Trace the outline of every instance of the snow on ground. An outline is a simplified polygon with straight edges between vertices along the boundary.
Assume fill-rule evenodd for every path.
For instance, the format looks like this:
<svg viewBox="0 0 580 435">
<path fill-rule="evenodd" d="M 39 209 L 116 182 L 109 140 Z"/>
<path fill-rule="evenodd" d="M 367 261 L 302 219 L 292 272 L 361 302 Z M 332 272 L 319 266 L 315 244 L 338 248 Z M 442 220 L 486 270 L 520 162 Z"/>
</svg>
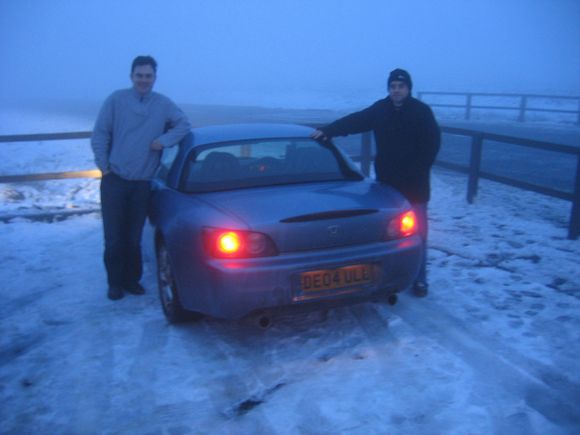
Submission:
<svg viewBox="0 0 580 435">
<path fill-rule="evenodd" d="M 46 173 L 95 169 L 94 159 L 88 141 L 83 139 L 71 140 L 0 143 L 0 175 L 18 175 L 34 173 Z M 59 180 L 53 181 L 0 184 L 0 211 L 4 214 L 16 214 L 20 212 L 59 209 L 93 208 L 98 207 L 98 196 L 99 180 Z M 56 133 L 91 130 L 94 122 L 91 116 L 77 114 L 73 111 L 65 112 L 43 110 L 39 108 L 30 107 L 23 109 L 4 106 L 0 106 L 0 134 Z"/>
<path fill-rule="evenodd" d="M 367 304 L 306 315 L 277 317 L 269 330 L 261 331 L 246 322 L 227 322 L 210 319 L 177 327 L 166 324 L 157 298 L 154 271 L 147 261 L 144 280 L 147 295 L 108 301 L 102 257 L 101 220 L 96 213 L 52 223 L 14 219 L 0 226 L 1 297 L 0 314 L 0 433 L 153 434 L 568 434 L 580 433 L 580 413 L 577 404 L 580 393 L 580 297 L 579 242 L 565 239 L 570 203 L 483 181 L 475 205 L 465 203 L 466 177 L 436 170 L 433 179 L 433 199 L 431 203 L 430 296 L 420 300 L 404 294 L 397 305 Z M 76 180 L 79 198 L 97 204 L 98 189 Z M 25 207 L 43 202 L 32 194 L 18 202 Z M 3 198 L 0 203 L 1 212 L 12 211 L 15 204 Z"/>
</svg>

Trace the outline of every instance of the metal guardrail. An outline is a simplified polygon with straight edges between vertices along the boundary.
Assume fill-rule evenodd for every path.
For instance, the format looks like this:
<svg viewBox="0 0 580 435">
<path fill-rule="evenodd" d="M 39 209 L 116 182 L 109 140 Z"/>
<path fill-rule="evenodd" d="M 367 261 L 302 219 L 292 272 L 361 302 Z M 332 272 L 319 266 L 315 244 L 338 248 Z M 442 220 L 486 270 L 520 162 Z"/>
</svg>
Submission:
<svg viewBox="0 0 580 435">
<path fill-rule="evenodd" d="M 9 183 L 18 182 L 37 181 L 60 179 L 92 178 L 101 178 L 101 171 L 97 169 L 92 169 L 93 170 L 59 172 L 45 173 L 0 176 L 0 183 Z"/>
<path fill-rule="evenodd" d="M 90 169 L 92 170 L 72 171 L 44 173 L 7 175 L 0 175 L 0 183 L 6 183 L 49 180 L 56 179 L 94 178 L 101 178 L 101 172 L 97 169 Z M 51 133 L 12 135 L 4 135 L 0 136 L 0 143 L 21 142 L 29 142 L 48 141 L 61 140 L 84 139 L 89 139 L 92 133 L 84 131 L 82 132 Z"/>
<path fill-rule="evenodd" d="M 441 126 L 441 131 L 445 133 L 471 137 L 470 156 L 469 165 L 465 166 L 450 162 L 446 162 L 438 159 L 435 164 L 441 167 L 468 175 L 467 202 L 473 203 L 478 190 L 479 180 L 482 178 L 572 202 L 568 231 L 568 238 L 576 240 L 580 234 L 580 148 L 554 143 L 514 137 L 458 128 Z M 568 154 L 576 156 L 577 161 L 573 193 L 558 190 L 508 177 L 496 175 L 481 170 L 482 151 L 484 146 L 484 141 L 492 141 Z M 101 174 L 98 169 L 91 170 L 15 175 L 0 175 L 0 183 L 7 183 L 62 179 L 85 178 L 100 178 Z M 64 133 L 0 136 L 0 143 L 80 139 L 90 138 L 92 132 L 74 132 Z M 362 171 L 368 176 L 373 158 L 372 153 L 372 134 L 368 132 L 361 135 L 360 156 L 354 156 L 355 160 L 360 161 Z M 321 124 L 309 124 L 313 127 L 317 127 Z"/>
<path fill-rule="evenodd" d="M 0 136 L 0 143 L 13 142 L 28 142 L 43 141 L 60 140 L 83 139 L 87 139 L 91 137 L 92 132 L 81 131 L 83 132 L 50 133 L 30 134 L 4 135 Z"/>
<path fill-rule="evenodd" d="M 426 101 L 432 107 L 460 108 L 465 109 L 465 120 L 471 120 L 473 109 L 485 109 L 511 111 L 518 111 L 517 121 L 522 122 L 526 122 L 526 112 L 540 112 L 570 114 L 576 114 L 576 124 L 580 124 L 580 96 L 567 96 L 528 94 L 502 93 L 478 93 L 431 91 L 422 91 L 417 93 L 417 98 L 425 102 L 424 97 L 429 95 L 446 96 L 465 96 L 465 104 L 453 104 L 441 103 Z M 560 101 L 568 101 L 573 100 L 577 101 L 577 110 L 534 107 L 530 107 L 530 100 L 534 99 Z M 518 102 L 518 106 L 498 105 L 489 105 L 473 104 L 474 97 L 498 97 L 513 98 Z"/>
<path fill-rule="evenodd" d="M 568 238 L 576 240 L 580 234 L 580 147 L 559 144 L 477 131 L 444 126 L 440 129 L 445 133 L 471 137 L 469 167 L 439 160 L 435 164 L 448 169 L 468 174 L 467 201 L 471 204 L 477 194 L 480 178 L 486 179 L 530 191 L 572 202 L 568 230 Z M 576 170 L 573 189 L 572 193 L 551 188 L 532 183 L 494 174 L 481 170 L 482 153 L 484 146 L 484 141 L 498 142 L 571 155 L 576 157 Z"/>
</svg>

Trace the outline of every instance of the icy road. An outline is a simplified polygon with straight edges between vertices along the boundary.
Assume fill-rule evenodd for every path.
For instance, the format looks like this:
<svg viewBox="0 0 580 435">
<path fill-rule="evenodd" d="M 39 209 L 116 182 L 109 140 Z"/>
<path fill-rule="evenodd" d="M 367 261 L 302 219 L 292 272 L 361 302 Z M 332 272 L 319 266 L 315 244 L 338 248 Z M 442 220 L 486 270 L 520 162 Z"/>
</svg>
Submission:
<svg viewBox="0 0 580 435">
<path fill-rule="evenodd" d="M 16 219 L 0 226 L 1 295 L 0 314 L 0 434 L 503 434 L 580 434 L 580 242 L 565 239 L 569 203 L 484 182 L 475 205 L 465 204 L 465 178 L 436 171 L 432 198 L 430 263 L 432 292 L 425 300 L 403 295 L 396 306 L 370 304 L 292 317 L 275 318 L 272 328 L 262 331 L 247 323 L 207 320 L 181 326 L 169 326 L 164 319 L 157 299 L 154 271 L 147 267 L 144 283 L 149 293 L 113 302 L 106 299 L 100 216 L 93 214 L 52 223 Z M 78 187 L 93 193 L 95 180 Z"/>
</svg>

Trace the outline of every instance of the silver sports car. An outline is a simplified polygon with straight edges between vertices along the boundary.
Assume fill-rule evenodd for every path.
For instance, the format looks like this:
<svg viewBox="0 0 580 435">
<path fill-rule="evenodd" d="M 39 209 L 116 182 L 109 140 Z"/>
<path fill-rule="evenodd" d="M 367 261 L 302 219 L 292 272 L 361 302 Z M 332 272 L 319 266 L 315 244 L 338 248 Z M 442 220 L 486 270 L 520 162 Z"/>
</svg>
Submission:
<svg viewBox="0 0 580 435">
<path fill-rule="evenodd" d="M 295 125 L 267 124 L 248 124 L 196 128 L 177 146 L 165 150 L 160 167 L 152 183 L 152 205 L 147 233 L 155 253 L 160 298 L 165 315 L 171 323 L 206 315 L 226 319 L 236 319 L 249 315 L 257 316 L 263 326 L 268 325 L 270 314 L 282 310 L 309 310 L 382 299 L 394 304 L 397 293 L 409 287 L 415 278 L 421 261 L 420 239 L 417 233 L 415 214 L 402 195 L 389 186 L 365 178 L 347 156 L 331 142 L 320 143 L 310 138 L 311 128 Z"/>
</svg>

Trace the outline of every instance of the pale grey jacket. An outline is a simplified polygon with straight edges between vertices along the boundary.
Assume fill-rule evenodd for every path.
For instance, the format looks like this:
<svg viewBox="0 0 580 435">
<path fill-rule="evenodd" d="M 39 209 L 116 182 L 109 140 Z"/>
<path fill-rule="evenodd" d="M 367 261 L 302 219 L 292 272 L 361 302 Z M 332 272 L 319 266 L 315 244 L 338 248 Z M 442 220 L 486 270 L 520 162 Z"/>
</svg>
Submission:
<svg viewBox="0 0 580 435">
<path fill-rule="evenodd" d="M 142 95 L 133 88 L 116 91 L 107 98 L 102 107 L 95 124 L 91 139 L 91 144 L 94 154 L 96 164 L 101 171 L 111 171 L 125 179 L 132 180 L 147 180 L 152 177 L 160 161 L 161 151 L 152 150 L 149 145 L 156 140 L 168 147 L 176 144 L 190 131 L 191 126 L 186 116 L 170 99 L 163 95 L 155 92 Z"/>
</svg>

